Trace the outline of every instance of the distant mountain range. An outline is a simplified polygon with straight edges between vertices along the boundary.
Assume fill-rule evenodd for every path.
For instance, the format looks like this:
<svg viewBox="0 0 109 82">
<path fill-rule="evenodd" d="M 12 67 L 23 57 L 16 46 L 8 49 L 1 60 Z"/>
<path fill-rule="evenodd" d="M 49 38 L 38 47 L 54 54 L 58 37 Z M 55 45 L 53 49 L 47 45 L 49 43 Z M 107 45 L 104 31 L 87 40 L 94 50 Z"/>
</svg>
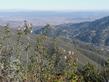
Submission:
<svg viewBox="0 0 109 82">
<path fill-rule="evenodd" d="M 52 27 L 50 28 L 49 26 L 48 31 L 49 29 L 48 33 L 49 35 L 53 34 L 51 35 L 58 36 L 62 36 L 68 39 L 69 37 L 69 39 L 73 39 L 75 38 L 81 41 L 94 44 L 94 45 L 103 46 L 109 46 L 109 16 L 99 19 L 96 20 L 91 22 L 87 22 L 72 24 L 73 23 L 67 24 L 58 25 L 53 28 Z M 43 28 L 40 29 L 35 31 L 35 33 L 40 33 L 38 32 L 43 31 Z"/>
</svg>

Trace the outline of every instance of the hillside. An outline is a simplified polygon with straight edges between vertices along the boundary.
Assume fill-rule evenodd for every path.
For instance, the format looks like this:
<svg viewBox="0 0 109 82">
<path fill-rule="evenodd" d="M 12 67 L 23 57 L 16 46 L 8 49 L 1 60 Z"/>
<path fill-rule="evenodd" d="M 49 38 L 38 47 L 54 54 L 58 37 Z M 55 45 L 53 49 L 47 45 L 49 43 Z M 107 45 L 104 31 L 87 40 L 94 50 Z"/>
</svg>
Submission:
<svg viewBox="0 0 109 82">
<path fill-rule="evenodd" d="M 103 17 L 105 18 L 98 19 L 94 21 L 90 22 L 86 22 L 74 24 L 69 23 L 71 24 L 64 24 L 56 26 L 55 25 L 55 29 L 52 28 L 52 31 L 53 32 L 51 32 L 51 30 L 48 29 L 50 34 L 50 31 L 51 33 L 54 33 L 54 36 L 63 36 L 63 37 L 71 39 L 72 37 L 72 39 L 75 38 L 79 40 L 84 42 L 91 43 L 98 46 L 109 46 L 109 17 Z M 41 28 L 40 30 L 37 30 L 34 32 L 36 33 L 40 32 L 41 31 Z"/>
<path fill-rule="evenodd" d="M 60 36 L 62 34 L 63 35 L 64 33 L 67 37 L 79 39 L 81 41 L 94 44 L 94 45 L 103 46 L 109 46 L 109 17 L 106 17 L 99 19 L 92 22 L 87 22 L 76 24 L 68 24 L 64 26 L 66 27 L 62 26 L 62 28 L 56 29 L 60 32 Z"/>
<path fill-rule="evenodd" d="M 64 46 L 65 44 L 68 48 L 68 45 L 66 45 L 68 43 L 73 46 L 75 45 L 77 47 L 74 47 L 79 53 L 78 56 L 80 59 L 79 58 L 79 63 L 82 65 L 86 64 L 86 60 L 87 61 L 97 66 L 99 67 L 97 68 L 102 68 L 104 66 L 105 62 L 109 57 L 109 53 L 107 45 L 108 47 L 109 45 L 108 46 L 109 40 L 109 17 L 103 17 L 105 18 L 98 19 L 94 21 L 90 22 L 86 22 L 74 24 L 64 24 L 56 26 L 50 26 L 49 24 L 44 27 L 41 27 L 43 28 L 37 30 L 33 30 L 33 33 L 38 34 L 44 34 L 50 37 L 57 38 L 61 40 L 60 45 L 62 42 Z M 72 48 L 72 47 L 70 48 L 71 50 Z M 63 40 L 64 39 L 66 40 Z M 67 42 L 64 42 L 65 41 Z"/>
</svg>

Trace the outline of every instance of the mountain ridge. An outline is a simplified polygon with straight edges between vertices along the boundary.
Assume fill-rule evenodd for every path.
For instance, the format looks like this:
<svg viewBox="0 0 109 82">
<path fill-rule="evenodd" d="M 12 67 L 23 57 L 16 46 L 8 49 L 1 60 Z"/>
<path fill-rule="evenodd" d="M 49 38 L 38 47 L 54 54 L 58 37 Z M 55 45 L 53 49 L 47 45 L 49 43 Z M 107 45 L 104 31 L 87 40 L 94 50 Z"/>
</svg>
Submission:
<svg viewBox="0 0 109 82">
<path fill-rule="evenodd" d="M 55 30 L 51 28 L 53 30 L 48 29 L 48 33 L 55 33 L 54 36 L 63 36 L 67 38 L 75 38 L 81 41 L 94 44 L 94 45 L 103 46 L 109 46 L 109 16 L 103 18 L 101 18 L 91 22 L 85 22 L 73 24 L 63 24 L 55 26 L 56 27 Z M 42 28 L 33 32 L 37 34 L 37 33 L 42 31 L 40 30 L 44 28 Z"/>
</svg>

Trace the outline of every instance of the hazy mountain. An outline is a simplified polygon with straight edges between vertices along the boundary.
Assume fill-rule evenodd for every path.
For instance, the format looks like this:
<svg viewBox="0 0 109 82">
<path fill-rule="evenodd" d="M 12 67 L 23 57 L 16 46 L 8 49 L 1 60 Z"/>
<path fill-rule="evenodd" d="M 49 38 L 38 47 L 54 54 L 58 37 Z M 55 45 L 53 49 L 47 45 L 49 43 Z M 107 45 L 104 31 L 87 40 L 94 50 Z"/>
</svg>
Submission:
<svg viewBox="0 0 109 82">
<path fill-rule="evenodd" d="M 71 24 L 64 26 L 66 27 L 60 28 L 61 30 L 59 31 L 63 32 L 64 31 L 66 35 L 67 36 L 71 38 L 76 38 L 82 41 L 95 44 L 95 45 L 104 46 L 108 46 L 109 44 L 109 17 L 106 17 L 102 18 L 92 22 L 87 22 L 76 24 Z"/>
<path fill-rule="evenodd" d="M 71 39 L 75 38 L 80 40 L 81 41 L 89 43 L 93 43 L 94 45 L 103 46 L 109 46 L 109 16 L 99 19 L 96 20 L 91 22 L 86 22 L 74 24 L 70 23 L 71 24 L 64 24 L 56 26 L 54 30 L 53 28 L 55 36 L 62 36 L 68 39 L 69 37 L 69 39 L 73 38 Z M 51 30 L 48 29 L 50 34 Z M 36 32 L 37 33 L 39 30 L 36 31 Z"/>
</svg>

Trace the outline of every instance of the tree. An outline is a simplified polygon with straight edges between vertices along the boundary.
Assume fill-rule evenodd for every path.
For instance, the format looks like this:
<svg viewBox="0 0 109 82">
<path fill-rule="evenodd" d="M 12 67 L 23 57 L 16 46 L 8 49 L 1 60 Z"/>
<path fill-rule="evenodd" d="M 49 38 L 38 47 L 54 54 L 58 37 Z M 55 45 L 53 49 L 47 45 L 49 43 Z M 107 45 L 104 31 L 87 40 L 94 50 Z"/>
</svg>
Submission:
<svg viewBox="0 0 109 82">
<path fill-rule="evenodd" d="M 88 64 L 83 67 L 82 70 L 82 74 L 84 78 L 84 81 L 87 82 L 104 82 L 103 78 L 100 73 L 100 72 L 95 69 L 94 65 L 88 63 Z"/>
</svg>

